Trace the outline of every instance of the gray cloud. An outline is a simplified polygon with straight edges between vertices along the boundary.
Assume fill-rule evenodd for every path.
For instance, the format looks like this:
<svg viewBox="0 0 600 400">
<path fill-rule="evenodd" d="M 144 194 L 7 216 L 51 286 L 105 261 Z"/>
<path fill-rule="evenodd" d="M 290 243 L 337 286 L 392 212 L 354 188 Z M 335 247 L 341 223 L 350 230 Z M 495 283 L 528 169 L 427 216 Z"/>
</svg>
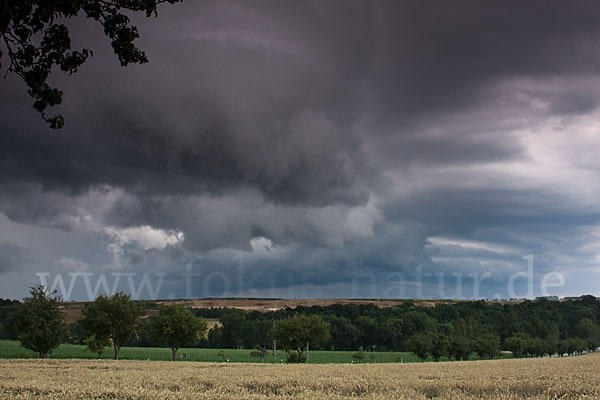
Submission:
<svg viewBox="0 0 600 400">
<path fill-rule="evenodd" d="M 596 243 L 593 231 L 599 220 L 595 126 L 600 93 L 597 89 L 600 6 L 593 2 L 566 4 L 461 1 L 450 4 L 399 2 L 190 2 L 163 8 L 157 20 L 136 20 L 142 36 L 138 43 L 150 56 L 150 64 L 120 69 L 102 32 L 81 21 L 74 21 L 74 44 L 94 48 L 95 56 L 74 77 L 53 77 L 65 93 L 66 129 L 50 133 L 32 109 L 22 84 L 12 77 L 2 81 L 0 144 L 0 212 L 11 222 L 0 228 L 0 238 L 10 238 L 10 229 L 33 229 L 17 243 L 36 250 L 35 266 L 50 265 L 58 272 L 77 265 L 96 271 L 179 271 L 190 257 L 203 257 L 209 264 L 234 273 L 240 254 L 249 259 L 247 269 L 278 273 L 277 286 L 285 287 L 288 273 L 301 285 L 339 285 L 342 293 L 352 281 L 348 271 L 371 273 L 380 279 L 395 271 L 410 277 L 419 266 L 430 272 L 500 271 L 497 285 L 521 265 L 523 254 L 536 253 L 541 271 L 593 271 Z M 252 247 L 260 237 L 280 251 L 261 252 Z M 37 246 L 53 235 L 60 236 L 61 246 Z M 581 277 L 572 276 L 574 291 L 586 287 Z M 174 294 L 183 289 L 169 277 Z M 77 240 L 77 249 L 69 248 L 68 240 Z"/>
<path fill-rule="evenodd" d="M 23 267 L 23 264 L 29 263 L 29 252 L 24 248 L 15 244 L 7 242 L 0 242 L 0 275 L 1 275 L 9 271 L 13 271 Z"/>
</svg>

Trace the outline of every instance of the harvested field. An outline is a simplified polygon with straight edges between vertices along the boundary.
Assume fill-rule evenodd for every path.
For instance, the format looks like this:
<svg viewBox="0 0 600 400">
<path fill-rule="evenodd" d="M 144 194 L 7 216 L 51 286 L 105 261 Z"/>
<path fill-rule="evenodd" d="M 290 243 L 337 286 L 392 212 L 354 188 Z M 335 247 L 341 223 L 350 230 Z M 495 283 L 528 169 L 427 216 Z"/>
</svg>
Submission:
<svg viewBox="0 0 600 400">
<path fill-rule="evenodd" d="M 600 399 L 600 353 L 576 357 L 544 359 L 532 359 L 412 364 L 330 365 L 288 365 L 228 364 L 87 360 L 0 360 L 0 397 L 7 399 L 267 399 L 342 399 L 359 397 L 367 399 Z"/>
<path fill-rule="evenodd" d="M 346 304 L 367 305 L 374 305 L 381 308 L 386 308 L 401 305 L 408 301 L 418 306 L 433 307 L 439 304 L 452 304 L 458 302 L 455 300 L 406 300 L 400 299 L 396 300 L 392 299 L 223 299 L 216 298 L 212 299 L 203 299 L 164 301 L 157 301 L 160 303 L 183 303 L 193 308 L 233 308 L 251 311 L 276 311 L 281 309 L 290 308 L 318 306 L 329 306 L 335 304 L 348 305 Z"/>
</svg>

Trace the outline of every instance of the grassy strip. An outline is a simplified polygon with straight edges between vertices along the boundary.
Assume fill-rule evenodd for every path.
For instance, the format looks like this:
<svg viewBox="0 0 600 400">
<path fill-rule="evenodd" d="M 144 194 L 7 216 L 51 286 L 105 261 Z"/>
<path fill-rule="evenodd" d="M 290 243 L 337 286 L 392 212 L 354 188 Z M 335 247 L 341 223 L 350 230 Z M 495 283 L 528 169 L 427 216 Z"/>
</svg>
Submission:
<svg viewBox="0 0 600 400">
<path fill-rule="evenodd" d="M 178 354 L 186 353 L 185 361 L 218 362 L 245 362 L 252 363 L 261 362 L 257 358 L 250 355 L 251 350 L 187 348 L 179 350 Z M 122 347 L 120 354 L 120 359 L 135 360 L 169 361 L 171 357 L 171 349 L 164 348 Z M 418 358 L 411 353 L 401 352 L 366 352 L 364 358 L 360 363 L 383 363 L 406 362 L 419 362 Z M 67 344 L 62 344 L 54 350 L 50 358 L 57 359 L 96 359 L 97 355 L 89 351 L 86 346 Z M 353 351 L 310 351 L 309 363 L 344 363 L 357 362 L 352 357 Z M 21 346 L 18 341 L 0 340 L 0 358 L 37 358 L 36 353 Z M 264 362 L 271 363 L 280 363 L 286 359 L 286 352 L 278 351 L 275 359 L 270 352 Z M 114 359 L 114 353 L 112 349 L 107 347 L 102 357 L 104 359 Z"/>
<path fill-rule="evenodd" d="M 179 359 L 183 361 L 212 362 L 273 363 L 284 363 L 287 355 L 286 351 L 278 351 L 274 359 L 270 351 L 264 361 L 250 355 L 251 350 L 245 349 L 219 349 L 186 348 L 178 350 Z M 172 357 L 170 348 L 144 347 L 122 347 L 119 359 L 134 360 L 169 361 Z M 420 362 L 420 359 L 410 352 L 364 352 L 364 357 L 359 363 L 407 363 Z M 354 351 L 310 351 L 309 363 L 319 364 L 332 363 L 354 363 L 358 361 L 352 357 Z M 97 355 L 89 350 L 85 345 L 62 344 L 48 357 L 54 359 L 96 359 Z M 0 340 L 0 359 L 37 358 L 38 354 L 23 347 L 18 341 Z M 114 359 L 114 353 L 112 348 L 107 347 L 101 359 Z M 503 353 L 501 358 L 512 358 L 511 354 Z M 473 354 L 469 359 L 478 360 L 477 356 Z M 186 358 L 182 359 L 180 354 L 186 354 Z M 440 361 L 449 361 L 446 357 Z M 431 358 L 425 361 L 433 361 Z"/>
</svg>

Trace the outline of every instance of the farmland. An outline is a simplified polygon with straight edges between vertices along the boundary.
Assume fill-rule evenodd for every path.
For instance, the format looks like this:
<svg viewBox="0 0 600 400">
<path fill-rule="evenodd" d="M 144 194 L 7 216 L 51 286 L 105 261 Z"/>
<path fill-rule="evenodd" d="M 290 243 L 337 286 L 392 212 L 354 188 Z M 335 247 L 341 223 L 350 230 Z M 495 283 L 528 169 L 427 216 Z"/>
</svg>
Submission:
<svg viewBox="0 0 600 400">
<path fill-rule="evenodd" d="M 409 302 L 416 306 L 429 308 L 442 304 L 453 304 L 460 303 L 462 300 L 416 299 L 404 299 L 400 300 L 390 299 L 268 299 L 234 298 L 227 299 L 219 298 L 203 299 L 169 300 L 147 301 L 144 302 L 149 310 L 155 309 L 160 304 L 182 304 L 187 307 L 195 309 L 202 308 L 208 309 L 217 308 L 222 308 L 235 309 L 247 311 L 256 311 L 265 312 L 282 310 L 287 308 L 294 309 L 301 307 L 311 307 L 316 306 L 325 307 L 335 304 L 350 305 L 373 305 L 379 308 L 387 308 L 399 306 Z M 82 310 L 86 302 L 70 301 L 72 302 L 65 302 L 62 308 L 65 315 L 65 319 L 67 323 L 72 323 L 78 320 L 82 317 Z"/>
<path fill-rule="evenodd" d="M 188 363 L 96 360 L 0 360 L 0 397 L 8 399 L 79 399 L 83 398 L 162 399 L 265 399 L 269 398 L 300 399 L 340 399 L 360 397 L 364 399 L 534 399 L 600 399 L 600 353 L 576 357 L 541 359 L 520 359 L 447 363 L 354 365 L 344 364 L 293 365 Z"/>
<path fill-rule="evenodd" d="M 250 355 L 251 350 L 243 349 L 211 349 L 189 348 L 180 350 L 179 354 L 186 354 L 185 361 L 216 362 L 234 362 L 238 363 L 259 362 L 259 359 Z M 120 354 L 121 360 L 136 360 L 167 361 L 171 359 L 171 350 L 167 348 L 145 347 L 123 347 Z M 367 352 L 361 363 L 419 362 L 418 358 L 414 354 L 403 352 Z M 97 355 L 88 350 L 86 346 L 81 345 L 61 344 L 50 357 L 56 359 L 96 359 Z M 352 351 L 311 351 L 309 363 L 319 364 L 324 363 L 349 363 L 353 361 Z M 18 341 L 1 340 L 0 345 L 0 358 L 38 358 L 38 354 L 21 346 Z M 269 363 L 279 363 L 286 358 L 287 353 L 279 350 L 275 359 L 271 357 L 271 352 L 264 362 Z M 107 347 L 102 359 L 112 359 L 114 355 L 113 349 Z"/>
</svg>

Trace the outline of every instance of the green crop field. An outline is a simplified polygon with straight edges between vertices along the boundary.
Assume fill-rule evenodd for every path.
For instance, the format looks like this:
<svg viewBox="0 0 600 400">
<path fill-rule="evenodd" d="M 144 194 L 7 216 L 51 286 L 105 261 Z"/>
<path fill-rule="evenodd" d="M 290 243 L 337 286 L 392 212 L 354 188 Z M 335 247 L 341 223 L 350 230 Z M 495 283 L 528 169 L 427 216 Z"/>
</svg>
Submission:
<svg viewBox="0 0 600 400">
<path fill-rule="evenodd" d="M 178 351 L 179 359 L 182 353 L 186 354 L 185 361 L 218 362 L 260 362 L 259 359 L 250 355 L 251 350 L 186 348 Z M 120 355 L 120 359 L 137 360 L 167 361 L 171 359 L 171 349 L 164 348 L 122 347 Z M 411 353 L 401 352 L 365 352 L 362 363 L 419 362 L 418 358 Z M 86 346 L 80 345 L 62 344 L 48 357 L 55 359 L 96 359 L 97 355 L 88 350 Z M 310 351 L 309 363 L 346 363 L 357 362 L 352 357 L 353 351 Z M 18 341 L 0 340 L 0 358 L 37 358 L 36 353 L 21 346 Z M 278 350 L 276 359 L 272 357 L 272 353 L 269 353 L 265 361 L 269 363 L 280 363 L 286 359 L 286 352 Z M 114 355 L 113 350 L 107 347 L 102 357 L 104 359 L 112 359 Z"/>
</svg>

